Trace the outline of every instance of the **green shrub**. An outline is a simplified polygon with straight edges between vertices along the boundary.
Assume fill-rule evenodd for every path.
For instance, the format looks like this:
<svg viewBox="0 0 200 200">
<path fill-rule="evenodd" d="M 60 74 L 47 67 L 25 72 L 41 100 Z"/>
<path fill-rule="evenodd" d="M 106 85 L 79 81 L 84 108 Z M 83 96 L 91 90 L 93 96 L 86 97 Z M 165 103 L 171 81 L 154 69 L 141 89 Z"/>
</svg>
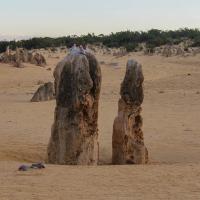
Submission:
<svg viewBox="0 0 200 200">
<path fill-rule="evenodd" d="M 129 43 L 125 45 L 125 47 L 128 53 L 129 52 L 137 51 L 138 44 L 134 43 Z"/>
<path fill-rule="evenodd" d="M 193 46 L 200 46 L 200 29 L 190 29 L 184 28 L 186 29 L 181 29 L 173 31 L 163 31 L 155 29 L 152 29 L 146 32 L 130 31 L 129 30 L 110 34 L 106 35 L 101 34 L 97 36 L 94 33 L 85 35 L 77 36 L 78 35 L 60 37 L 58 38 L 51 38 L 47 37 L 41 38 L 42 37 L 36 38 L 32 38 L 28 40 L 14 41 L 7 42 L 3 41 L 0 42 L 0 53 L 5 51 L 6 47 L 10 46 L 11 49 L 15 49 L 17 47 L 22 47 L 28 49 L 33 49 L 44 48 L 64 46 L 71 47 L 74 43 L 81 44 L 102 44 L 108 47 L 114 47 L 116 48 L 123 47 L 127 49 L 127 51 L 136 51 L 139 43 L 146 43 L 152 51 L 156 47 L 163 45 L 170 44 L 178 44 L 186 40 L 186 39 L 190 39 L 194 41 Z"/>
</svg>

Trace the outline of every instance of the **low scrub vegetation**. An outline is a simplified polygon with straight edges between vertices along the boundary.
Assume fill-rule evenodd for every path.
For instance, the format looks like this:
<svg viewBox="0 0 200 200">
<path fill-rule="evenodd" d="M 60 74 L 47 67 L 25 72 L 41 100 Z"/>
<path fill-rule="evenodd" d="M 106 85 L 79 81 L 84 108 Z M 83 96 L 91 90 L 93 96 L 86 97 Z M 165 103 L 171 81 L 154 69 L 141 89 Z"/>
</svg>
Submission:
<svg viewBox="0 0 200 200">
<path fill-rule="evenodd" d="M 139 44 L 144 43 L 152 49 L 159 46 L 169 44 L 169 45 L 174 44 L 178 44 L 181 42 L 188 40 L 188 39 L 192 41 L 192 46 L 200 46 L 200 29 L 192 29 L 184 28 L 186 29 L 181 29 L 173 31 L 165 31 L 154 29 L 150 30 L 146 32 L 132 31 L 125 31 L 114 33 L 107 35 L 99 34 L 101 35 L 90 34 L 79 36 L 74 35 L 72 36 L 67 36 L 56 38 L 45 37 L 43 38 L 32 38 L 28 40 L 14 41 L 0 41 L 0 52 L 4 52 L 9 45 L 11 49 L 15 49 L 17 47 L 22 47 L 28 49 L 34 49 L 43 48 L 56 47 L 65 46 L 70 47 L 73 43 L 82 44 L 94 44 L 98 45 L 102 44 L 108 47 L 125 47 L 129 51 L 137 51 L 139 48 Z"/>
</svg>

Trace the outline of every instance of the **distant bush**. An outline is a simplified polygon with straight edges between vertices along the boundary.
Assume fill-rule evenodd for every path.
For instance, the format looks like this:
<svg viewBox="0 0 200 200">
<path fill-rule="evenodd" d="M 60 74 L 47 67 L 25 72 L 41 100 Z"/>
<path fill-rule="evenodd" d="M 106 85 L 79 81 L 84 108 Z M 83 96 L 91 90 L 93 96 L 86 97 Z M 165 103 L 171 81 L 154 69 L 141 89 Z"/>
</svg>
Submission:
<svg viewBox="0 0 200 200">
<path fill-rule="evenodd" d="M 158 46 L 152 43 L 147 43 L 146 45 L 146 49 L 147 49 L 149 53 L 154 53 L 155 51 L 155 47 Z"/>
<path fill-rule="evenodd" d="M 127 52 L 130 52 L 137 51 L 138 45 L 139 44 L 133 43 L 129 43 L 124 46 L 126 48 Z"/>
<path fill-rule="evenodd" d="M 8 42 L 0 42 L 0 52 L 5 52 L 7 47 L 9 44 Z"/>
<path fill-rule="evenodd" d="M 75 35 L 56 38 L 45 37 L 43 38 L 33 38 L 28 40 L 14 41 L 6 42 L 4 41 L 0 42 L 0 52 L 4 52 L 7 46 L 10 46 L 11 49 L 15 49 L 17 47 L 22 47 L 28 49 L 35 49 L 42 48 L 57 47 L 64 46 L 71 47 L 74 43 L 79 44 L 102 44 L 108 47 L 114 47 L 116 48 L 123 47 L 127 49 L 127 51 L 136 51 L 140 43 L 146 43 L 148 47 L 152 50 L 156 47 L 163 45 L 170 44 L 178 44 L 184 40 L 189 39 L 193 41 L 193 46 L 200 46 L 200 29 L 190 29 L 184 28 L 186 29 L 181 29 L 173 31 L 163 31 L 155 29 L 152 29 L 146 32 L 130 31 L 125 31 L 114 33 L 107 35 L 99 34 L 101 35 L 90 34 L 79 36 Z"/>
<path fill-rule="evenodd" d="M 196 36 L 198 37 L 194 38 L 193 43 L 191 46 L 194 47 L 199 47 L 200 45 L 200 36 Z"/>
</svg>

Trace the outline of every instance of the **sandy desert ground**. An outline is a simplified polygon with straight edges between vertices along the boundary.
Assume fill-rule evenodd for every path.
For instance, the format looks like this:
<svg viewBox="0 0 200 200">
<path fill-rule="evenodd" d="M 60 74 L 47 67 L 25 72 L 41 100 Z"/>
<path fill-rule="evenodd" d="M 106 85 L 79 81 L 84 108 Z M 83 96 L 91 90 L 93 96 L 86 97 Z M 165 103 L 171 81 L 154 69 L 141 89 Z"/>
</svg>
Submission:
<svg viewBox="0 0 200 200">
<path fill-rule="evenodd" d="M 38 81 L 53 81 L 52 71 L 58 61 L 66 55 L 60 54 L 60 58 L 47 58 L 48 64 L 45 68 L 27 64 L 25 68 L 15 68 L 6 64 L 0 64 L 0 200 L 64 200 L 81 199 L 88 200 L 93 199 L 133 200 L 177 199 L 175 200 L 200 199 L 200 55 L 188 57 L 174 57 L 166 58 L 158 56 L 145 56 L 138 53 L 133 53 L 120 58 L 116 58 L 109 55 L 96 55 L 99 61 L 103 61 L 106 63 L 101 65 L 103 77 L 99 111 L 100 166 L 93 167 L 83 166 L 64 166 L 46 165 L 46 169 L 23 172 L 16 171 L 20 164 L 44 161 L 54 113 L 55 101 L 35 103 L 30 102 L 31 97 L 38 87 Z M 117 106 L 120 84 L 124 76 L 126 61 L 131 58 L 135 59 L 143 65 L 145 96 L 142 114 L 144 121 L 143 127 L 146 145 L 149 151 L 150 161 L 148 165 L 111 166 L 111 142 L 113 121 L 117 113 Z M 117 67 L 110 66 L 114 62 L 120 63 Z M 46 69 L 50 67 L 51 71 Z"/>
</svg>

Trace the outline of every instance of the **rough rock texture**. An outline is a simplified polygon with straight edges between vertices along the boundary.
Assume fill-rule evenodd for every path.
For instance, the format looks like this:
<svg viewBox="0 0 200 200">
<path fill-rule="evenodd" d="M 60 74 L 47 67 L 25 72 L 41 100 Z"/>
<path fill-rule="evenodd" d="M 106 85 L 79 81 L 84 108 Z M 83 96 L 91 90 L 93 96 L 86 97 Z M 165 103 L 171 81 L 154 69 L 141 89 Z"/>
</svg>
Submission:
<svg viewBox="0 0 200 200">
<path fill-rule="evenodd" d="M 28 63 L 29 62 L 28 58 L 28 54 L 29 54 L 27 49 L 25 49 L 24 48 L 23 53 L 22 57 L 23 55 L 22 60 L 23 62 Z"/>
<path fill-rule="evenodd" d="M 126 48 L 120 47 L 122 48 L 120 48 L 113 53 L 113 56 L 120 57 L 127 55 L 127 51 Z"/>
<path fill-rule="evenodd" d="M 68 61 L 68 59 L 70 58 L 66 57 L 61 61 L 59 62 L 55 68 L 53 73 L 55 81 L 55 85 L 54 83 L 55 87 L 55 92 L 57 95 L 57 92 L 59 88 L 58 89 L 59 85 L 60 77 L 63 69 L 65 65 Z"/>
<path fill-rule="evenodd" d="M 38 66 L 42 66 L 42 67 L 46 65 L 46 60 L 44 56 L 43 55 L 39 53 L 35 53 L 34 55 L 29 55 L 30 63 L 33 64 L 34 64 Z"/>
<path fill-rule="evenodd" d="M 23 67 L 22 64 L 22 57 L 23 55 L 22 51 L 18 48 L 16 48 L 16 51 L 14 63 L 13 62 L 14 67 L 20 68 Z"/>
<path fill-rule="evenodd" d="M 40 53 L 29 51 L 26 49 L 20 48 L 16 48 L 16 50 L 15 52 L 10 50 L 9 47 L 8 47 L 4 53 L 0 55 L 0 62 L 13 64 L 13 66 L 18 67 L 23 67 L 22 63 L 29 63 L 44 67 L 43 66 L 47 65 L 45 57 Z"/>
<path fill-rule="evenodd" d="M 115 118 L 113 128 L 112 146 L 113 150 L 112 155 L 112 160 L 113 164 L 143 164 L 147 163 L 148 159 L 148 153 L 144 143 L 143 133 L 141 127 L 142 129 L 142 118 L 140 114 L 142 109 L 141 110 L 141 105 L 143 101 L 143 86 L 142 86 L 144 78 L 143 75 L 141 65 L 133 60 L 129 60 L 127 64 L 126 73 L 125 77 L 121 85 L 121 92 L 120 90 L 121 97 L 118 104 L 118 116 Z"/>
<path fill-rule="evenodd" d="M 173 48 L 170 46 L 165 46 L 162 52 L 162 56 L 167 57 L 171 57 L 173 54 Z"/>
<path fill-rule="evenodd" d="M 46 84 L 40 86 L 33 96 L 31 100 L 31 102 L 35 102 L 46 101 L 50 100 L 55 99 L 55 94 L 54 87 L 53 83 L 49 82 L 48 83 L 44 83 Z"/>
<path fill-rule="evenodd" d="M 56 98 L 55 118 L 47 151 L 47 162 L 54 164 L 88 165 L 94 165 L 98 163 L 98 129 L 97 125 L 98 113 L 98 105 L 101 83 L 101 71 L 98 63 L 95 57 L 88 53 L 85 55 L 80 54 L 74 55 L 68 55 L 63 61 L 58 64 L 54 73 L 55 78 Z"/>
<path fill-rule="evenodd" d="M 176 55 L 179 56 L 183 56 L 184 54 L 185 53 L 183 48 L 179 47 L 178 47 L 176 51 Z"/>
<path fill-rule="evenodd" d="M 11 63 L 15 61 L 15 55 L 12 55 L 8 46 L 5 52 L 1 54 L 0 62 L 5 63 Z"/>
</svg>

